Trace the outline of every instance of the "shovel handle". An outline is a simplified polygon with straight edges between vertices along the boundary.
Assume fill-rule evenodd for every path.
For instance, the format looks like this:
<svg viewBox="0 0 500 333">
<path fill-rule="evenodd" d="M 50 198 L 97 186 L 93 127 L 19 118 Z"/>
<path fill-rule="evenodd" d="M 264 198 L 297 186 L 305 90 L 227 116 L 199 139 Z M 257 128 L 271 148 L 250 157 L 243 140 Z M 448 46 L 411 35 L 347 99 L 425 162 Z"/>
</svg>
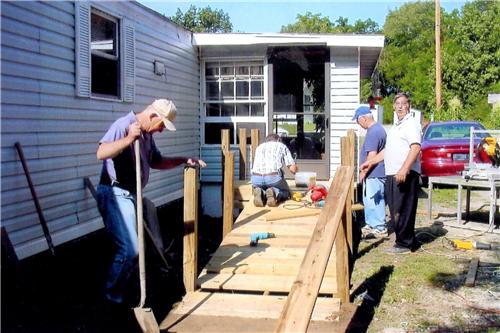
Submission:
<svg viewBox="0 0 500 333">
<path fill-rule="evenodd" d="M 138 138 L 134 143 L 135 158 L 136 168 L 136 204 L 137 210 L 136 214 L 137 218 L 138 249 L 139 259 L 139 266 L 140 288 L 140 303 L 138 307 L 140 308 L 144 307 L 145 303 L 146 295 L 146 281 L 145 262 L 144 239 L 143 211 L 142 193 L 141 170 L 140 143 Z"/>
</svg>

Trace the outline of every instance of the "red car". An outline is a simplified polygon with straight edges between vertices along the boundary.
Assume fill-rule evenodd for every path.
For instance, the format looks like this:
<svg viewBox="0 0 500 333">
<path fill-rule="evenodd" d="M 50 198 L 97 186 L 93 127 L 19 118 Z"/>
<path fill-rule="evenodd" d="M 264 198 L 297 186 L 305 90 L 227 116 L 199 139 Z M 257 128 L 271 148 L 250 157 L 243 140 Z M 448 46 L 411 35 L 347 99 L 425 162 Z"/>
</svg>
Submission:
<svg viewBox="0 0 500 333">
<path fill-rule="evenodd" d="M 424 130 L 421 149 L 422 179 L 425 185 L 428 176 L 438 176 L 459 175 L 469 161 L 470 127 L 480 130 L 484 130 L 484 128 L 479 122 L 457 121 L 450 121 L 448 122 L 440 122 L 430 123 Z M 488 136 L 488 134 L 482 133 L 478 134 L 474 141 L 474 161 L 482 163 L 490 163 L 490 160 L 483 160 L 476 156 L 476 148 L 482 138 Z"/>
</svg>

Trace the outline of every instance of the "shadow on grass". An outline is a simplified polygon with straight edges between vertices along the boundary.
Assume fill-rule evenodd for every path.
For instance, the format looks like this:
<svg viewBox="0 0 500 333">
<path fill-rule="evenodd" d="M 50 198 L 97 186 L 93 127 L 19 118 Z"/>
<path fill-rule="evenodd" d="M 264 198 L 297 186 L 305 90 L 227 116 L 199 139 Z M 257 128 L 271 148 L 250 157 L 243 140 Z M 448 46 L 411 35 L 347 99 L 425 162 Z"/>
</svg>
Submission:
<svg viewBox="0 0 500 333">
<path fill-rule="evenodd" d="M 386 285 L 390 277 L 394 270 L 394 266 L 390 265 L 391 266 L 382 266 L 379 271 L 374 274 L 366 280 L 352 293 L 351 298 L 354 299 L 361 296 L 363 300 L 361 305 L 357 309 L 352 319 L 347 328 L 346 332 L 353 333 L 366 332 L 374 316 L 375 310 L 378 306 L 384 293 Z"/>
</svg>

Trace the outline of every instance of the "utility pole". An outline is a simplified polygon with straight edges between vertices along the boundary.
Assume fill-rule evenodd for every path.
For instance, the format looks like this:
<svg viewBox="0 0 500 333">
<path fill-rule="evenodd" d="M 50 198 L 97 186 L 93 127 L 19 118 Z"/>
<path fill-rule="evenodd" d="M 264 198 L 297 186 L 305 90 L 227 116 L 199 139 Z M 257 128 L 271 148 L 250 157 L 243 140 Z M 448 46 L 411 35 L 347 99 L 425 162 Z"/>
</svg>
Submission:
<svg viewBox="0 0 500 333">
<path fill-rule="evenodd" d="M 441 108 L 441 47 L 440 24 L 440 0 L 435 0 L 435 60 L 435 69 L 436 73 L 435 84 L 436 112 L 439 112 Z"/>
</svg>

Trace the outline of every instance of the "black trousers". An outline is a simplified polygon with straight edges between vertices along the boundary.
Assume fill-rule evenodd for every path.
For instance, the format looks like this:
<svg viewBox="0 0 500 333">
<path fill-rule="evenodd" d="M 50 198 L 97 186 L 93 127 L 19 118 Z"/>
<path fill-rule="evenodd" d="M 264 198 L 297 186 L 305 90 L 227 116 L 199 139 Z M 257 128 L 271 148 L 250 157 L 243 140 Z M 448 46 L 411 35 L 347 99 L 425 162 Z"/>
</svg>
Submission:
<svg viewBox="0 0 500 333">
<path fill-rule="evenodd" d="M 416 246 L 415 235 L 415 220 L 418 201 L 419 181 L 419 174 L 414 171 L 410 171 L 406 178 L 405 182 L 400 184 L 396 182 L 395 176 L 386 176 L 385 191 L 385 199 L 389 207 L 392 225 L 393 225 L 396 236 L 396 244 L 400 246 L 412 249 Z"/>
</svg>

